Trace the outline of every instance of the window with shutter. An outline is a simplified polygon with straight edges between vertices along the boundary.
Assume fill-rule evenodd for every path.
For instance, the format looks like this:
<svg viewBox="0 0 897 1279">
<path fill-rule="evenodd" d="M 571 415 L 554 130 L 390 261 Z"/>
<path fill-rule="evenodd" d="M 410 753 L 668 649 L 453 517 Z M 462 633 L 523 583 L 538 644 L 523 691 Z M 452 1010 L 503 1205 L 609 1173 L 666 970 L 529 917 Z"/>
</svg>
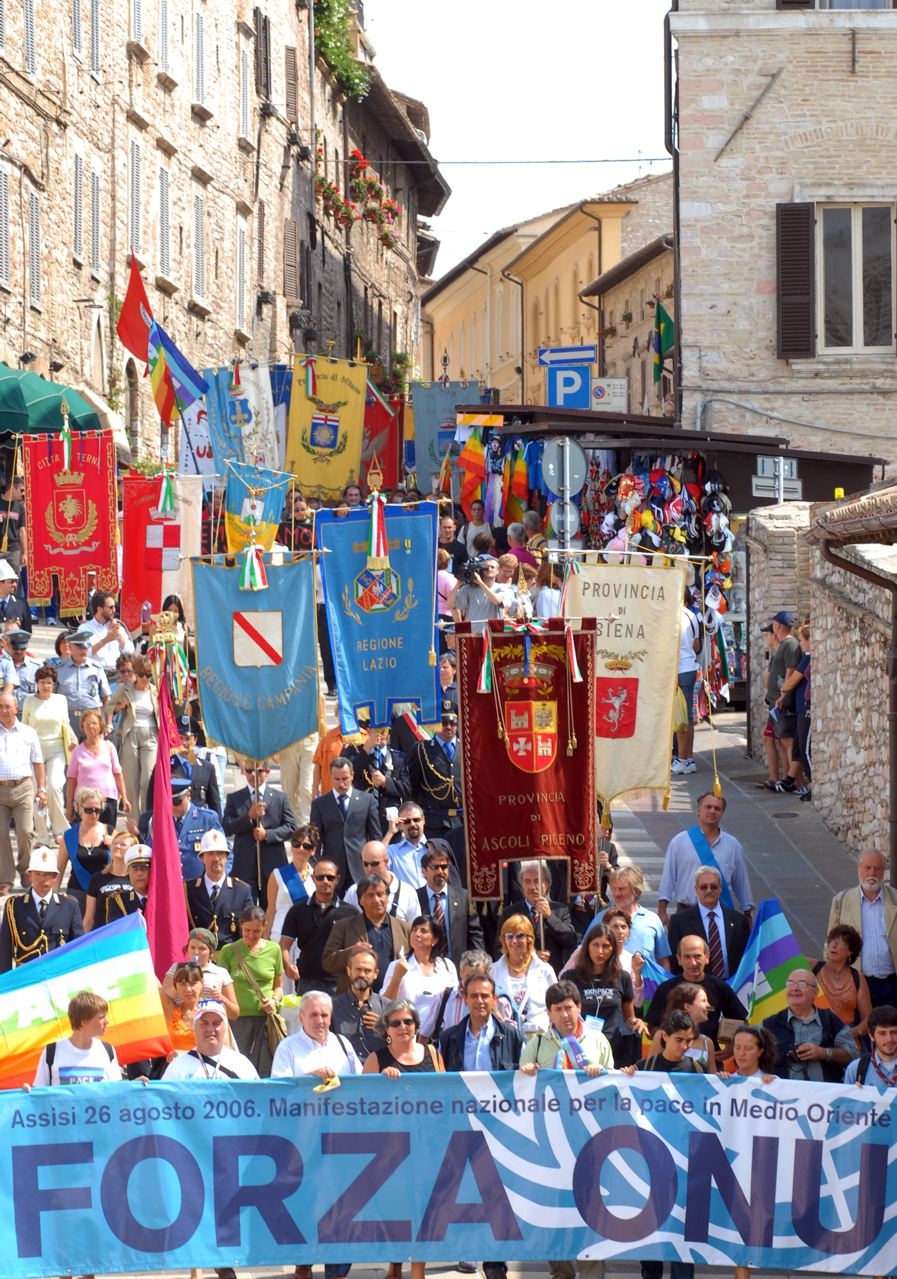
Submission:
<svg viewBox="0 0 897 1279">
<path fill-rule="evenodd" d="M 140 255 L 142 247 L 142 218 L 141 214 L 142 192 L 142 177 L 141 173 L 142 157 L 142 151 L 141 144 L 132 139 L 130 145 L 130 171 L 129 194 L 130 201 L 129 226 L 130 248 L 135 255 Z"/>
<path fill-rule="evenodd" d="M 287 304 L 296 304 L 299 299 L 299 240 L 298 221 L 291 219 L 286 219 L 284 226 L 284 246 L 283 253 L 284 275 L 284 293 Z"/>
<path fill-rule="evenodd" d="M 92 273 L 98 275 L 100 270 L 101 238 L 100 203 L 100 175 L 97 169 L 93 168 L 91 172 L 90 187 L 90 266 Z"/>
<path fill-rule="evenodd" d="M 247 248 L 247 228 L 245 218 L 238 216 L 237 223 L 236 264 L 236 329 L 240 332 L 247 332 Z"/>
<path fill-rule="evenodd" d="M 260 284 L 264 283 L 265 275 L 265 223 L 266 211 L 264 202 L 259 200 L 256 207 L 256 237 L 257 259 L 257 279 Z"/>
<path fill-rule="evenodd" d="M 92 74 L 99 77 L 100 71 L 100 0 L 90 0 L 91 31 L 90 36 L 90 61 Z"/>
<path fill-rule="evenodd" d="M 72 0 L 72 45 L 74 53 L 80 57 L 83 51 L 83 38 L 81 4 L 81 0 Z"/>
<path fill-rule="evenodd" d="M 296 48 L 287 46 L 284 51 L 285 65 L 285 107 L 287 119 L 294 124 L 298 121 L 297 59 Z"/>
<path fill-rule="evenodd" d="M 248 51 L 245 47 L 241 47 L 240 56 L 240 122 L 239 131 L 241 138 L 250 139 L 250 60 Z"/>
<path fill-rule="evenodd" d="M 170 175 L 166 167 L 160 165 L 159 172 L 159 274 L 167 278 L 171 277 L 170 206 Z"/>
<path fill-rule="evenodd" d="M 815 0 L 776 0 L 776 9 L 781 10 L 811 9 L 815 8 Z"/>
<path fill-rule="evenodd" d="M 203 14 L 197 10 L 195 17 L 194 40 L 194 101 L 201 105 L 205 105 L 205 69 L 204 46 L 204 21 Z"/>
<path fill-rule="evenodd" d="M 199 301 L 206 298 L 206 261 L 205 238 L 205 197 L 203 193 L 195 190 L 193 199 L 194 213 L 193 260 L 193 294 Z"/>
<path fill-rule="evenodd" d="M 5 44 L 5 0 L 0 0 L 0 48 L 3 48 Z"/>
<path fill-rule="evenodd" d="M 811 203 L 778 204 L 776 211 L 777 227 L 777 297 L 778 357 L 784 359 L 811 358 L 816 355 L 815 249 L 815 206 Z"/>
<path fill-rule="evenodd" d="M 10 229 L 9 212 L 10 208 L 9 193 L 9 171 L 5 164 L 0 164 L 0 284 L 8 288 L 10 284 Z"/>
<path fill-rule="evenodd" d="M 74 158 L 73 189 L 73 254 L 76 259 L 81 260 L 83 255 L 84 240 L 83 235 L 83 188 L 84 166 L 83 156 L 79 153 L 75 153 Z"/>
<path fill-rule="evenodd" d="M 39 307 L 41 303 L 41 238 L 40 215 L 40 197 L 38 193 L 31 192 L 29 198 L 29 301 L 34 307 Z"/>
<path fill-rule="evenodd" d="M 257 6 L 254 11 L 255 51 L 255 77 L 257 93 L 263 98 L 270 99 L 271 95 L 270 42 L 270 21 Z"/>
<path fill-rule="evenodd" d="M 169 11 L 168 0 L 159 0 L 158 19 L 158 62 L 160 71 L 166 73 L 170 70 L 170 63 L 169 40 L 170 36 L 169 25 Z"/>
<path fill-rule="evenodd" d="M 35 18 L 35 0 L 24 0 L 24 64 L 26 73 L 30 75 L 36 74 Z"/>
<path fill-rule="evenodd" d="M 819 351 L 842 354 L 891 352 L 894 348 L 894 269 L 895 255 L 894 232 L 894 204 L 863 204 L 820 205 L 816 207 L 816 260 L 818 268 L 816 327 Z"/>
<path fill-rule="evenodd" d="M 144 37 L 143 14 L 143 0 L 131 0 L 131 40 L 137 43 L 143 43 Z"/>
</svg>

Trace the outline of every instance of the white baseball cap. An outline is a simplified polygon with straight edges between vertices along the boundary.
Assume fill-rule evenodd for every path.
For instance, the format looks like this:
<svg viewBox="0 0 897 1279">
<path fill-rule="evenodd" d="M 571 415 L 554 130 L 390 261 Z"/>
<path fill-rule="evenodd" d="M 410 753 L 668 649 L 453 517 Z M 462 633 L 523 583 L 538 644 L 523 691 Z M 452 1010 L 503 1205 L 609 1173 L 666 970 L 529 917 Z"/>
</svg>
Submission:
<svg viewBox="0 0 897 1279">
<path fill-rule="evenodd" d="M 225 1007 L 222 1002 L 214 999 L 204 999 L 198 1001 L 194 1015 L 193 1021 L 195 1022 L 204 1015 L 208 1014 L 217 1016 L 223 1021 L 227 1022 L 227 1015 Z"/>
</svg>

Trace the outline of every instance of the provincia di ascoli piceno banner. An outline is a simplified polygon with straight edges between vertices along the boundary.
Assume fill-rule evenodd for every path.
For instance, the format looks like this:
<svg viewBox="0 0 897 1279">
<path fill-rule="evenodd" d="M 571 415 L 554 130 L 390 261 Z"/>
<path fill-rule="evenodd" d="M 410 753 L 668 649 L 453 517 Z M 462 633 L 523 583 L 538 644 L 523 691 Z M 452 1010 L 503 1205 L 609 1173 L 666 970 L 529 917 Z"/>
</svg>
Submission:
<svg viewBox="0 0 897 1279">
<path fill-rule="evenodd" d="M 9 1276 L 336 1262 L 449 1261 L 463 1255 L 487 1259 L 543 1260 L 549 1257 L 671 1261 L 885 1275 L 897 1267 L 895 1164 L 892 1160 L 894 1090 L 685 1075 L 602 1076 L 542 1070 L 534 1079 L 517 1072 L 406 1077 L 397 1082 L 378 1077 L 346 1078 L 338 1089 L 317 1094 L 314 1078 L 253 1083 L 115 1084 L 11 1092 L 1 1095 L 0 1209 L 6 1224 L 3 1274 Z"/>
</svg>

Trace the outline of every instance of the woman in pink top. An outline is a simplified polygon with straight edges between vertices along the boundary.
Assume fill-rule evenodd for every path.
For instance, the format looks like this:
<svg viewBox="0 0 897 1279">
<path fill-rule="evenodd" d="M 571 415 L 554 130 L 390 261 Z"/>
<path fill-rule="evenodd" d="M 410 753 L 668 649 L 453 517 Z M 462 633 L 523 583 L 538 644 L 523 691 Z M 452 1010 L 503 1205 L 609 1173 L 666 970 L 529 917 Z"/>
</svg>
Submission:
<svg viewBox="0 0 897 1279">
<path fill-rule="evenodd" d="M 448 569 L 451 559 L 447 551 L 443 548 L 437 548 L 437 621 L 449 626 L 454 622 L 451 610 L 447 605 L 447 597 L 457 586 L 458 580 Z M 441 654 L 455 647 L 455 638 L 453 633 L 447 634 L 441 626 L 439 632 L 439 650 Z"/>
<path fill-rule="evenodd" d="M 132 810 L 126 793 L 121 766 L 114 746 L 102 736 L 105 726 L 103 717 L 98 711 L 88 710 L 81 716 L 81 727 L 85 740 L 72 751 L 67 770 L 66 814 L 69 821 L 73 822 L 73 803 L 76 790 L 81 787 L 92 787 L 99 791 L 106 801 L 101 820 L 114 829 L 117 819 L 119 803 L 125 814 Z"/>
</svg>

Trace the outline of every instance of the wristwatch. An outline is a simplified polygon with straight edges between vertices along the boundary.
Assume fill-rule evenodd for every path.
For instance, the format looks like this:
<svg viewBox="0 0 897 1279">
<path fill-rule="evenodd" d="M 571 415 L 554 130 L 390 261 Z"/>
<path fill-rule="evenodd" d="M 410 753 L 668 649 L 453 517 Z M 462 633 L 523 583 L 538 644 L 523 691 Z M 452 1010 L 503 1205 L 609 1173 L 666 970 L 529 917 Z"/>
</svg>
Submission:
<svg viewBox="0 0 897 1279">
<path fill-rule="evenodd" d="M 833 1051 L 831 1047 L 826 1048 L 826 1060 L 830 1062 L 832 1059 L 832 1053 Z"/>
</svg>

